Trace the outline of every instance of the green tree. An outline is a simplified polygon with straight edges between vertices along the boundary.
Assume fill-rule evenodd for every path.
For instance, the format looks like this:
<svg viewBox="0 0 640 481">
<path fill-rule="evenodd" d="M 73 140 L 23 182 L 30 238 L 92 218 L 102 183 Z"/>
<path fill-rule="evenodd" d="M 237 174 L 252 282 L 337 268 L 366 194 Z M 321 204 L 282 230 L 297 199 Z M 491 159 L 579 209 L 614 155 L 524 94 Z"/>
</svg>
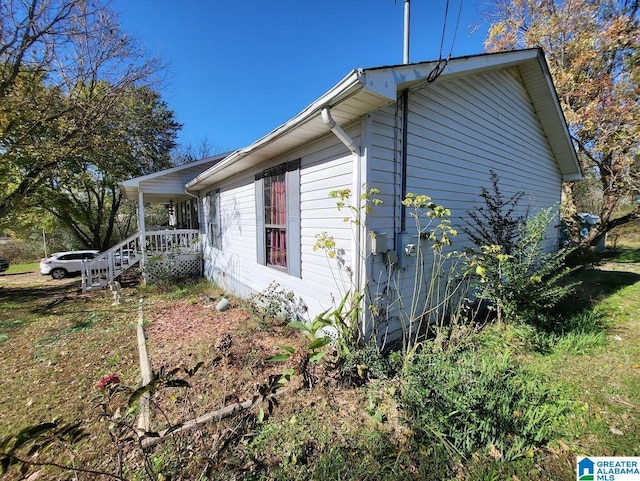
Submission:
<svg viewBox="0 0 640 481">
<path fill-rule="evenodd" d="M 0 177 L 0 220 L 13 210 L 22 209 L 42 199 L 40 189 L 64 182 L 77 170 L 80 158 L 95 161 L 96 143 L 105 134 L 101 131 L 110 119 L 114 119 L 132 97 L 132 91 L 144 85 L 152 86 L 163 67 L 157 59 L 147 59 L 132 38 L 122 32 L 113 13 L 99 0 L 3 0 L 0 4 Z"/>
<path fill-rule="evenodd" d="M 131 177 L 144 175 L 171 166 L 170 151 L 175 145 L 174 139 L 180 126 L 173 118 L 173 114 L 161 100 L 158 94 L 146 87 L 131 88 L 126 96 L 120 96 L 120 104 L 113 106 L 109 115 L 105 115 L 93 129 L 93 135 L 88 138 L 89 144 L 78 154 L 71 153 L 64 161 L 66 168 L 50 175 L 48 182 L 38 190 L 39 205 L 53 214 L 76 238 L 84 246 L 104 250 L 111 246 L 114 235 L 120 238 L 121 233 L 117 232 L 117 222 L 122 205 L 125 199 L 117 183 Z"/>
<path fill-rule="evenodd" d="M 486 44 L 488 51 L 496 51 L 527 47 L 542 47 L 546 54 L 552 76 L 559 94 L 559 98 L 584 170 L 590 178 L 597 180 L 600 199 L 598 212 L 601 221 L 582 242 L 587 245 L 615 227 L 625 224 L 640 217 L 640 207 L 635 201 L 640 195 L 640 163 L 638 159 L 640 136 L 640 25 L 638 13 L 640 2 L 636 0 L 491 0 L 487 13 L 491 23 Z M 577 241 L 577 224 L 575 214 L 584 207 L 576 183 L 567 183 L 564 187 L 566 199 L 565 217 Z M 590 196 L 589 206 L 594 205 Z"/>
</svg>

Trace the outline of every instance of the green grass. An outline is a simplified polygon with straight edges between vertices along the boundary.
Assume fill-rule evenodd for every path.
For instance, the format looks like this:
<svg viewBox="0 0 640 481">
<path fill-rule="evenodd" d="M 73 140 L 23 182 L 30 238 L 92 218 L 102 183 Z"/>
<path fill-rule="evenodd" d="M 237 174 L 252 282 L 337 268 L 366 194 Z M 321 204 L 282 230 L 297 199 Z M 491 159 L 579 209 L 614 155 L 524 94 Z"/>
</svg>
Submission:
<svg viewBox="0 0 640 481">
<path fill-rule="evenodd" d="M 19 264 L 11 264 L 8 269 L 4 272 L 0 274 L 1 275 L 7 275 L 21 273 L 34 272 L 38 271 L 39 267 L 39 263 L 35 263 Z"/>
<path fill-rule="evenodd" d="M 600 256 L 605 259 L 609 259 L 616 262 L 627 263 L 636 263 L 640 262 L 640 247 L 636 245 L 629 245 L 619 246 L 605 250 L 605 252 Z"/>
<path fill-rule="evenodd" d="M 640 456 L 640 447 L 637 442 L 640 431 L 640 349 L 640 276 L 632 272 L 621 272 L 609 270 L 617 266 L 606 265 L 603 271 L 590 271 L 581 295 L 588 291 L 591 301 L 597 303 L 597 310 L 576 314 L 574 330 L 554 335 L 551 349 L 543 354 L 527 353 L 523 357 L 531 369 L 549 375 L 555 384 L 570 393 L 578 409 L 562 427 L 566 434 L 558 439 L 563 445 L 568 447 L 572 455 L 610 456 Z M 609 257 L 609 262 L 628 259 L 624 253 L 621 257 L 615 256 Z M 596 316 L 601 318 L 601 323 L 592 322 Z"/>
<path fill-rule="evenodd" d="M 479 386 L 478 369 L 485 373 L 484 387 L 499 379 L 494 370 L 516 375 L 515 381 L 532 383 L 520 391 L 545 395 L 549 403 L 562 402 L 562 410 L 555 409 L 543 429 L 537 427 L 539 410 L 527 411 L 526 401 L 504 412 L 499 425 L 509 427 L 509 413 L 531 423 L 531 440 L 496 454 L 490 447 L 501 443 L 491 440 L 488 448 L 469 447 L 472 454 L 457 460 L 437 448 L 438 436 L 426 442 L 407 421 L 400 393 L 404 386 L 394 378 L 356 389 L 330 382 L 308 389 L 286 391 L 265 421 L 252 424 L 245 434 L 233 439 L 220 456 L 211 449 L 221 443 L 217 424 L 208 432 L 194 432 L 150 453 L 155 472 L 182 474 L 184 479 L 201 479 L 202 468 L 188 472 L 186 463 L 206 459 L 214 466 L 207 479 L 335 480 L 364 479 L 414 480 L 427 479 L 474 481 L 501 480 L 560 481 L 575 479 L 575 456 L 640 456 L 640 417 L 640 266 L 631 261 L 640 249 L 618 249 L 603 256 L 603 265 L 575 272 L 583 282 L 577 294 L 541 329 L 526 324 L 497 326 L 474 349 L 489 349 L 489 355 L 468 355 L 446 366 L 452 371 L 441 381 L 443 393 L 452 391 L 445 383 L 465 375 L 456 385 L 460 394 Z M 81 418 L 92 434 L 91 442 L 77 447 L 76 463 L 111 470 L 115 457 L 108 439 L 108 423 L 97 419 L 95 383 L 104 375 L 116 371 L 126 384 L 135 386 L 139 379 L 135 333 L 138 299 L 142 297 L 152 327 L 159 318 L 190 317 L 189 306 L 198 306 L 212 330 L 220 320 L 208 299 L 221 295 L 204 284 L 186 285 L 166 293 L 148 286 L 127 292 L 127 303 L 113 308 L 108 290 L 86 295 L 78 294 L 78 280 L 59 283 L 35 274 L 26 277 L 41 283 L 38 288 L 10 284 L 20 276 L 0 276 L 0 362 L 4 370 L 0 404 L 3 408 L 0 438 L 33 423 L 59 416 L 69 422 Z M 192 381 L 196 395 L 189 406 L 202 415 L 201 401 L 217 389 L 224 399 L 213 406 L 244 399 L 243 385 L 250 391 L 265 380 L 264 356 L 258 337 L 260 333 L 247 319 L 241 331 L 232 332 L 234 350 L 246 338 L 252 342 L 222 361 L 211 340 L 194 349 L 181 331 L 175 333 L 176 342 L 162 351 L 163 359 L 156 358 L 160 345 L 151 346 L 151 357 L 162 363 L 178 352 L 187 353 L 185 365 L 192 366 L 201 359 L 205 364 Z M 186 404 L 176 388 L 158 401 L 167 413 Z M 478 395 L 476 405 L 492 399 L 497 409 L 508 401 Z M 132 464 L 129 479 L 147 479 Z M 511 432 L 498 432 L 497 439 L 518 441 Z M 499 363 L 497 353 L 512 352 Z M 520 385 L 508 384 L 517 394 Z M 468 371 L 454 372 L 457 364 Z M 446 422 L 437 429 L 447 430 Z"/>
</svg>

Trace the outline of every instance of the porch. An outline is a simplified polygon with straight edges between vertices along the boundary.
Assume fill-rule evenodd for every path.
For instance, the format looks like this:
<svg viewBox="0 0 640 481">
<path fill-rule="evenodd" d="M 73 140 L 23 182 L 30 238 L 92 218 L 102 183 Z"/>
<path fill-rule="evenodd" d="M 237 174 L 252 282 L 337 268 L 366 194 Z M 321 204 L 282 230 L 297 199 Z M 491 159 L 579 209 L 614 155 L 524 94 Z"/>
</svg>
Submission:
<svg viewBox="0 0 640 481">
<path fill-rule="evenodd" d="M 198 198 L 184 189 L 186 183 L 224 158 L 228 154 L 220 154 L 186 164 L 121 182 L 120 188 L 128 199 L 137 203 L 137 214 L 138 232 L 109 249 L 85 264 L 82 271 L 82 292 L 100 289 L 117 279 L 122 273 L 135 266 L 141 267 L 147 281 L 153 273 L 153 265 L 159 265 L 166 269 L 173 269 L 176 275 L 202 275 L 202 267 L 200 237 L 199 231 L 203 220 Z M 162 212 L 160 216 L 148 215 L 149 205 L 160 205 Z M 147 227 L 147 224 L 154 225 L 163 224 L 159 227 Z"/>
<path fill-rule="evenodd" d="M 153 265 L 160 266 L 164 269 L 172 269 L 172 275 L 181 276 L 202 276 L 201 250 L 198 229 L 171 229 L 169 230 L 154 230 L 143 232 L 138 232 L 92 259 L 83 263 L 82 274 L 82 292 L 101 289 L 117 279 L 121 274 L 134 267 L 140 267 L 147 281 L 153 276 Z"/>
</svg>

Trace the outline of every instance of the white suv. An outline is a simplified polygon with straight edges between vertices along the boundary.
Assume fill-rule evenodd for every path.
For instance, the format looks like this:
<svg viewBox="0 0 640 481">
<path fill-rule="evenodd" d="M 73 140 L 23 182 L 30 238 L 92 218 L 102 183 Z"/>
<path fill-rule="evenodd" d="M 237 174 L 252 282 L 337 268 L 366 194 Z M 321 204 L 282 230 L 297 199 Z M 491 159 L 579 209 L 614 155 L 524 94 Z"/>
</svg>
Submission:
<svg viewBox="0 0 640 481">
<path fill-rule="evenodd" d="M 51 257 L 41 260 L 40 265 L 40 271 L 42 275 L 50 275 L 55 279 L 62 279 L 71 274 L 76 274 L 81 271 L 84 260 L 91 260 L 99 254 L 99 250 L 82 250 L 78 251 L 71 251 L 54 253 Z"/>
</svg>

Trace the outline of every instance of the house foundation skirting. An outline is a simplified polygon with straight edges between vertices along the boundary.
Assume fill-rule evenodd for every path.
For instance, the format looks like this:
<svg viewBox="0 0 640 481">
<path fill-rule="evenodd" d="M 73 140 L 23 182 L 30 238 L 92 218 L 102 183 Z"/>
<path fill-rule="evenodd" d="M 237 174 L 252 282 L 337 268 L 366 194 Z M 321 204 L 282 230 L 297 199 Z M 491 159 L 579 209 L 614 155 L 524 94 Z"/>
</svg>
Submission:
<svg viewBox="0 0 640 481">
<path fill-rule="evenodd" d="M 218 286 L 226 292 L 237 297 L 244 298 L 248 298 L 258 293 L 256 291 L 231 274 L 222 270 L 217 267 L 207 263 L 205 263 L 204 270 L 204 277 Z"/>
<path fill-rule="evenodd" d="M 201 256 L 198 254 L 171 254 L 160 254 L 148 255 L 145 259 L 145 276 L 149 282 L 153 283 L 155 280 L 159 280 L 173 278 L 197 278 L 202 276 Z"/>
</svg>

